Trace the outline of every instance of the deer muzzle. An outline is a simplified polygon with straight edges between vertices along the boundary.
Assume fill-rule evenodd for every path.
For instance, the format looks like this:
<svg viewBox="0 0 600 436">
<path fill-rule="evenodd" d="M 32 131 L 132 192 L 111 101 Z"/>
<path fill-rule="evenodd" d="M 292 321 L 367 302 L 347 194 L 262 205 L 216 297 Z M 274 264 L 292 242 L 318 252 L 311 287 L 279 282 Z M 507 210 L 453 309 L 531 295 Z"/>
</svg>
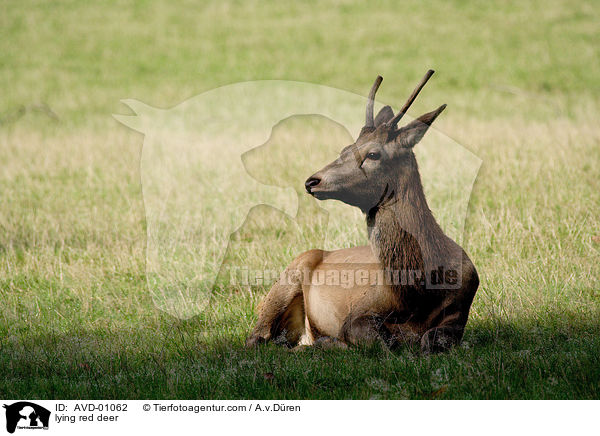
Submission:
<svg viewBox="0 0 600 436">
<path fill-rule="evenodd" d="M 321 183 L 321 179 L 313 176 L 312 176 L 307 179 L 305 183 L 305 187 L 308 193 L 312 195 L 313 195 L 313 191 L 312 193 L 313 188 L 317 186 Z"/>
</svg>

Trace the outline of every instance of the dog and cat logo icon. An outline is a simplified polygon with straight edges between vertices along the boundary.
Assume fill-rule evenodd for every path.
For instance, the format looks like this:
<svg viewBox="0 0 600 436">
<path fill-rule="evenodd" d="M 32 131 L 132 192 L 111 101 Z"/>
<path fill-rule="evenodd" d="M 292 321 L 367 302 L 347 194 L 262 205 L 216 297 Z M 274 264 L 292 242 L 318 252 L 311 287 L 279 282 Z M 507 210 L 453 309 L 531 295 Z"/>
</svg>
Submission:
<svg viewBox="0 0 600 436">
<path fill-rule="evenodd" d="M 6 410 L 6 430 L 10 433 L 14 433 L 16 429 L 48 429 L 50 416 L 51 412 L 43 407 L 31 402 L 22 401 L 7 405 L 2 405 Z"/>
</svg>

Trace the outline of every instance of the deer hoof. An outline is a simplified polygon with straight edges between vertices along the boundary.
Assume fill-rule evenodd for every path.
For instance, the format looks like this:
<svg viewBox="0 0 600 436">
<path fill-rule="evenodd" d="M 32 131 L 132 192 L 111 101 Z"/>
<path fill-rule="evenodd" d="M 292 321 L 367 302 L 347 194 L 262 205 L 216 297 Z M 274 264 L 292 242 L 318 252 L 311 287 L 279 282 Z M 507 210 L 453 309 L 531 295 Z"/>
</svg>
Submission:
<svg viewBox="0 0 600 436">
<path fill-rule="evenodd" d="M 434 354 L 444 352 L 448 350 L 454 346 L 456 342 L 455 338 L 444 328 L 435 329 L 435 328 L 426 332 L 421 339 L 421 350 L 422 354 Z"/>
<path fill-rule="evenodd" d="M 255 335 L 253 335 L 248 338 L 245 343 L 245 347 L 248 348 L 253 348 L 258 346 L 258 345 L 266 343 L 267 339 L 261 336 Z"/>
<path fill-rule="evenodd" d="M 315 341 L 314 346 L 325 350 L 331 349 L 348 350 L 348 345 L 344 342 L 332 337 L 320 337 Z"/>
</svg>

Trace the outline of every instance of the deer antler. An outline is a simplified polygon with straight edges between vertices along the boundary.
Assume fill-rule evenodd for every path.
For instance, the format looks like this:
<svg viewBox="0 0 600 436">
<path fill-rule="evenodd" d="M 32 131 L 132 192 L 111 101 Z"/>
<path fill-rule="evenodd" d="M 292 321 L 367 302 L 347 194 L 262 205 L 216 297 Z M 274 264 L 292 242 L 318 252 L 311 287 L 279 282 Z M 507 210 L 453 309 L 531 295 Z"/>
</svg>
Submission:
<svg viewBox="0 0 600 436">
<path fill-rule="evenodd" d="M 374 122 L 374 116 L 373 112 L 374 106 L 374 101 L 375 95 L 379 87 L 383 80 L 382 76 L 377 76 L 377 77 L 369 93 L 368 100 L 366 108 L 366 113 L 365 128 L 371 128 L 375 127 Z"/>
<path fill-rule="evenodd" d="M 414 90 L 404 105 L 400 110 L 387 124 L 391 127 L 395 127 L 407 111 L 414 101 L 423 87 L 434 73 L 434 70 L 428 70 L 424 77 Z"/>
</svg>

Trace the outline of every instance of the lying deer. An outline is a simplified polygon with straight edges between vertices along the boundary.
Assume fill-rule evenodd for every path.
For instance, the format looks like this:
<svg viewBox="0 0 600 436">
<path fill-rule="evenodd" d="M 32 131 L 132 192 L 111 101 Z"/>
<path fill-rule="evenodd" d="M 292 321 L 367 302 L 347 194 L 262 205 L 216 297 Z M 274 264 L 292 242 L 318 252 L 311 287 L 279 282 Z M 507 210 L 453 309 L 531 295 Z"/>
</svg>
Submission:
<svg viewBox="0 0 600 436">
<path fill-rule="evenodd" d="M 292 346 L 317 345 L 342 347 L 382 341 L 390 347 L 408 343 L 419 343 L 423 353 L 445 351 L 461 341 L 471 305 L 479 284 L 478 273 L 464 250 L 444 233 L 431 213 L 425 198 L 413 148 L 444 109 L 446 104 L 398 129 L 398 123 L 432 74 L 431 69 L 414 91 L 402 109 L 395 115 L 387 105 L 373 118 L 374 97 L 383 79 L 378 77 L 369 94 L 366 111 L 366 122 L 355 143 L 344 148 L 338 158 L 310 177 L 305 184 L 307 192 L 319 200 L 336 199 L 359 208 L 366 216 L 370 245 L 329 251 L 315 249 L 303 253 L 290 264 L 260 304 L 257 324 L 246 342 L 247 347 L 279 337 Z"/>
</svg>

